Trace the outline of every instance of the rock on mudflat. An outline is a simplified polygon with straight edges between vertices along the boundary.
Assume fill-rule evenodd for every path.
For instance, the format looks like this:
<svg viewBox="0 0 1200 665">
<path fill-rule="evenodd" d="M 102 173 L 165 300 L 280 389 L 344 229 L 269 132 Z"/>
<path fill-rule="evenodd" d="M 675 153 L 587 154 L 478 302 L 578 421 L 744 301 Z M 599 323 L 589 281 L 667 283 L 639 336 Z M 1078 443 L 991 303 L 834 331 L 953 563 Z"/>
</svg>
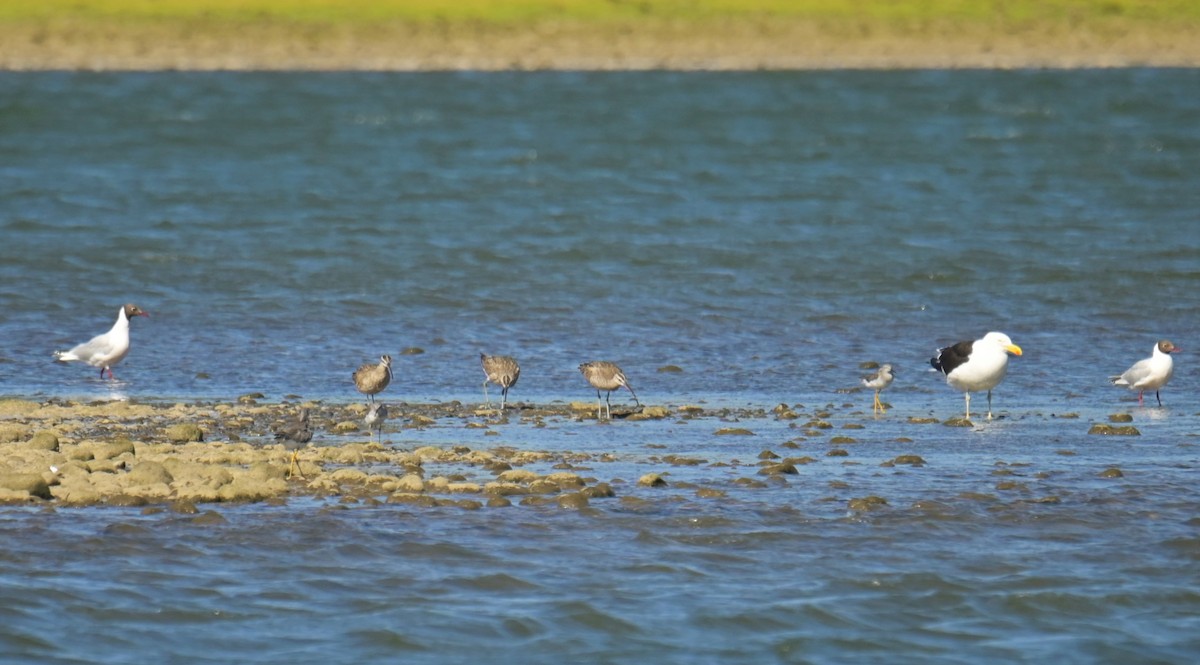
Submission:
<svg viewBox="0 0 1200 665">
<path fill-rule="evenodd" d="M 888 505 L 888 502 L 882 497 L 872 495 L 865 497 L 851 499 L 848 504 L 848 509 L 856 511 L 865 511 L 874 510 Z"/>
<path fill-rule="evenodd" d="M 203 431 L 197 425 L 190 423 L 179 423 L 170 426 L 165 430 L 165 435 L 168 440 L 175 443 L 181 443 L 198 442 L 203 441 Z"/>
<path fill-rule="evenodd" d="M 626 420 L 633 421 L 667 418 L 671 412 L 665 407 L 661 406 L 648 406 L 643 408 L 641 412 L 635 413 L 630 415 Z"/>
<path fill-rule="evenodd" d="M 615 497 L 615 492 L 608 483 L 602 482 L 590 487 L 586 487 L 581 490 L 582 494 L 590 499 L 593 498 L 610 498 Z"/>
<path fill-rule="evenodd" d="M 563 494 L 557 497 L 556 501 L 560 508 L 577 510 L 588 507 L 589 502 L 588 497 L 584 494 L 579 492 L 572 492 Z"/>
<path fill-rule="evenodd" d="M 28 428 L 22 425 L 10 423 L 0 424 L 0 443 L 10 443 L 24 440 L 29 436 L 29 432 Z"/>
<path fill-rule="evenodd" d="M 52 451 L 58 451 L 60 444 L 59 438 L 54 433 L 47 431 L 41 431 L 34 435 L 27 444 L 29 448 L 37 450 Z"/>
<path fill-rule="evenodd" d="M 638 483 L 639 486 L 652 487 L 664 487 L 668 484 L 661 474 L 655 473 L 648 473 L 639 478 Z"/>
<path fill-rule="evenodd" d="M 172 475 L 163 464 L 155 461 L 139 461 L 125 477 L 126 483 L 130 485 L 149 485 L 157 483 L 170 484 L 175 480 Z"/>
<path fill-rule="evenodd" d="M 1137 428 L 1131 425 L 1125 426 L 1116 426 L 1098 423 L 1091 426 L 1087 434 L 1104 435 L 1133 436 L 1139 436 L 1140 432 Z"/>
<path fill-rule="evenodd" d="M 14 492 L 26 492 L 31 496 L 49 500 L 52 496 L 48 483 L 42 475 L 31 473 L 0 473 L 0 489 L 10 490 Z"/>
</svg>

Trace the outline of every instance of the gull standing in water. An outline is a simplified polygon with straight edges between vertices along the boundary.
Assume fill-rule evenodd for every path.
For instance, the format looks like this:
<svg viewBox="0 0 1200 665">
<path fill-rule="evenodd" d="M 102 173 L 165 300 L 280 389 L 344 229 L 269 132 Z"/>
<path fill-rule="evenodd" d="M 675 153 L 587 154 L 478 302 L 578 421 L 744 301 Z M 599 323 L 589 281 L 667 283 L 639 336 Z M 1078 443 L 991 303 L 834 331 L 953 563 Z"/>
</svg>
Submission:
<svg viewBox="0 0 1200 665">
<path fill-rule="evenodd" d="M 392 360 L 390 355 L 381 355 L 379 364 L 362 364 L 353 374 L 353 379 L 358 391 L 369 396 L 369 403 L 374 403 L 374 395 L 385 389 L 389 384 L 392 378 L 391 366 Z"/>
<path fill-rule="evenodd" d="M 886 411 L 879 397 L 880 392 L 890 386 L 894 379 L 894 374 L 892 364 L 883 364 L 872 374 L 862 378 L 862 383 L 866 388 L 874 390 L 873 412 L 878 413 L 882 413 Z"/>
<path fill-rule="evenodd" d="M 1109 378 L 1114 385 L 1127 386 L 1130 390 L 1138 390 L 1138 402 L 1140 407 L 1143 403 L 1143 393 L 1147 390 L 1154 390 L 1159 406 L 1162 406 L 1159 389 L 1166 385 L 1173 373 L 1173 359 L 1170 354 L 1180 351 L 1181 349 L 1168 340 L 1161 340 L 1155 345 L 1151 357 L 1138 361 L 1121 375 Z"/>
<path fill-rule="evenodd" d="M 54 360 L 59 362 L 82 361 L 91 366 L 100 368 L 100 378 L 103 379 L 106 370 L 110 379 L 116 379 L 111 368 L 126 357 L 130 348 L 129 323 L 132 317 L 142 316 L 149 317 L 147 313 L 134 304 L 126 304 L 120 309 L 115 323 L 109 331 L 74 347 L 68 351 L 55 351 Z"/>
<path fill-rule="evenodd" d="M 607 391 L 604 402 L 607 406 L 608 419 L 611 420 L 611 392 L 618 390 L 622 387 L 627 388 L 640 408 L 640 402 L 621 368 L 612 362 L 602 361 L 594 361 L 581 364 L 579 369 L 590 385 L 597 390 L 598 408 L 597 418 L 601 419 L 602 407 L 600 400 L 600 390 Z"/>
<path fill-rule="evenodd" d="M 988 406 L 987 419 L 992 420 L 991 403 L 991 391 L 1006 375 L 1009 353 L 1020 357 L 1023 352 L 1005 333 L 989 332 L 982 339 L 971 341 L 962 341 L 950 346 L 939 349 L 929 363 L 946 376 L 946 382 L 952 387 L 965 393 L 966 419 L 970 421 L 970 392 L 987 391 Z"/>
<path fill-rule="evenodd" d="M 520 366 L 514 358 L 507 356 L 491 356 L 481 353 L 480 357 L 482 368 L 485 374 L 485 379 L 483 383 L 483 390 L 485 394 L 485 401 L 490 409 L 490 399 L 488 395 L 487 386 L 489 382 L 494 383 L 502 387 L 502 404 L 499 410 L 503 411 L 506 407 L 507 394 L 510 388 L 516 384 L 520 375 Z"/>
</svg>

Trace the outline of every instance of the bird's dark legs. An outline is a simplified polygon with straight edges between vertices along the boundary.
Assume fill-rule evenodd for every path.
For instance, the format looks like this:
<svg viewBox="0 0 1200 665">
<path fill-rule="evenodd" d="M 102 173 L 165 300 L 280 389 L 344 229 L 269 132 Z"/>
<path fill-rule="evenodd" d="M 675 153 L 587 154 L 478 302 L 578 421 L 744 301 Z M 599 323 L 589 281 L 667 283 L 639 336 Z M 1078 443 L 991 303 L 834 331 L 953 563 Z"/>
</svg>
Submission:
<svg viewBox="0 0 1200 665">
<path fill-rule="evenodd" d="M 1159 395 L 1159 391 L 1156 390 L 1156 398 L 1160 407 L 1162 406 L 1161 399 Z"/>
<path fill-rule="evenodd" d="M 606 406 L 607 418 L 611 421 L 611 390 L 606 392 Z"/>
<path fill-rule="evenodd" d="M 502 400 L 501 411 L 503 411 L 506 407 L 507 394 L 509 387 L 505 386 L 502 390 Z"/>
</svg>

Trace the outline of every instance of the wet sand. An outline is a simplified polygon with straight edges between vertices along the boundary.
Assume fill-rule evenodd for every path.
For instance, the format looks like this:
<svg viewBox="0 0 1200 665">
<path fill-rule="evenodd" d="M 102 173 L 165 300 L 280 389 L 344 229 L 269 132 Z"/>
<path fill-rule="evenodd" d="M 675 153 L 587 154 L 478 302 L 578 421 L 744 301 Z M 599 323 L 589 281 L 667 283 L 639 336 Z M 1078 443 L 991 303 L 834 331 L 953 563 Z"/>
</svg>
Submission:
<svg viewBox="0 0 1200 665">
<path fill-rule="evenodd" d="M 725 70 L 861 68 L 1054 68 L 1200 65 L 1200 37 L 1194 27 L 1139 23 L 1000 25 L 944 23 L 882 27 L 868 23 L 826 23 L 796 20 L 746 20 L 729 23 L 641 22 L 634 24 L 541 23 L 519 29 L 468 23 L 351 25 L 239 24 L 114 24 L 63 21 L 0 25 L 0 70 L 368 70 L 391 71 L 452 70 L 613 70 L 634 69 Z"/>
<path fill-rule="evenodd" d="M 469 508 L 510 505 L 514 499 L 532 503 L 547 501 L 577 508 L 590 499 L 614 495 L 609 484 L 574 473 L 568 459 L 588 460 L 591 456 L 563 450 L 552 452 L 521 450 L 503 444 L 486 450 L 464 446 L 392 446 L 375 440 L 362 421 L 365 404 L 327 405 L 318 402 L 259 404 L 254 396 L 244 396 L 236 403 L 171 404 L 39 402 L 17 399 L 0 400 L 0 447 L 5 451 L 0 467 L 0 503 L 17 504 L 45 501 L 74 506 L 101 504 L 121 506 L 168 504 L 187 511 L 202 503 L 262 501 L 297 495 L 348 496 L 368 500 L 438 505 L 453 504 Z M 547 419 L 596 419 L 594 402 L 509 408 L 507 412 L 454 402 L 440 405 L 390 405 L 393 417 L 384 434 L 433 426 L 478 429 L 511 424 L 543 428 Z M 290 453 L 271 433 L 302 408 L 309 408 L 316 437 L 299 452 L 299 474 L 289 474 Z M 613 417 L 628 421 L 699 416 L 699 408 L 679 408 L 674 415 L 664 407 L 643 407 L 634 412 L 617 406 Z M 539 474 L 519 469 L 526 464 L 557 461 L 555 473 Z"/>
<path fill-rule="evenodd" d="M 914 442 L 900 431 L 935 440 L 941 432 L 977 425 L 956 416 L 947 420 L 898 414 L 874 418 L 854 402 L 808 409 L 800 405 L 729 408 L 692 405 L 642 406 L 614 403 L 612 422 L 596 422 L 596 402 L 510 405 L 505 412 L 475 404 L 389 404 L 392 415 L 379 438 L 362 424 L 367 405 L 314 402 L 259 403 L 261 396 L 253 393 L 233 402 L 163 403 L 0 400 L 0 504 L 142 506 L 196 513 L 202 504 L 284 501 L 301 497 L 374 504 L 399 503 L 472 509 L 545 504 L 580 510 L 592 501 L 630 494 L 633 487 L 683 486 L 700 498 L 721 498 L 732 488 L 780 486 L 817 458 L 841 459 L 861 439 L 892 431 L 883 449 L 908 448 Z M 311 444 L 299 450 L 299 474 L 289 473 L 291 454 L 271 433 L 305 407 L 316 434 Z M 709 441 L 701 448 L 635 442 L 645 421 L 663 421 L 664 426 L 685 427 Z M 910 449 L 873 461 L 885 467 L 925 465 Z M 1064 422 L 1081 435 L 1090 424 L 1074 414 L 1042 415 L 1034 420 Z M 1093 424 L 1086 438 L 1099 434 L 1138 436 L 1135 426 L 1100 433 Z M 1110 422 L 1129 423 L 1131 418 L 1112 415 Z M 695 486 L 678 482 L 694 475 Z M 479 443 L 496 435 L 492 445 Z"/>
</svg>

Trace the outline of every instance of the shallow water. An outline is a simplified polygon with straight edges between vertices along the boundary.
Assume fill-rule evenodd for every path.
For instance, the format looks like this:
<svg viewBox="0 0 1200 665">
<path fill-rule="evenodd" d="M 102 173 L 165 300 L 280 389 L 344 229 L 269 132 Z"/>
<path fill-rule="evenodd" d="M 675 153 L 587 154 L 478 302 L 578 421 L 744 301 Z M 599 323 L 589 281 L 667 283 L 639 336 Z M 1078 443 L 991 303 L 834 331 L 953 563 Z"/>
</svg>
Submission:
<svg viewBox="0 0 1200 665">
<path fill-rule="evenodd" d="M 1188 662 L 1198 645 L 1195 351 L 1200 150 L 1200 74 L 1190 69 L 1053 72 L 591 73 L 481 74 L 0 74 L 0 394 L 93 400 L 230 399 L 248 390 L 336 402 L 357 399 L 348 375 L 360 363 L 391 352 L 398 374 L 389 401 L 480 400 L 478 352 L 516 354 L 523 367 L 513 401 L 592 400 L 575 367 L 585 359 L 619 361 L 645 403 L 769 408 L 800 403 L 803 420 L 595 422 L 561 419 L 542 429 L 518 422 L 471 431 L 458 422 L 385 433 L 393 445 L 500 446 L 587 453 L 590 476 L 613 483 L 618 495 L 579 512 L 534 505 L 479 511 L 297 499 L 284 506 L 214 506 L 223 523 L 121 509 L 0 509 L 0 657 L 51 662 L 322 662 L 514 660 L 545 661 L 792 662 Z M 963 404 L 925 364 L 934 347 L 995 329 L 1003 330 L 1025 349 L 994 396 L 998 420 L 968 428 L 910 424 L 909 416 L 950 418 Z M 152 312 L 134 323 L 134 348 L 111 384 L 86 367 L 52 365 L 49 354 L 105 330 L 125 300 Z M 1165 336 L 1184 347 L 1161 407 L 1138 408 L 1132 394 L 1106 383 Z M 864 361 L 892 362 L 900 369 L 886 418 L 871 418 L 869 393 L 853 392 Z M 756 475 L 759 452 L 814 458 L 783 482 Z M 1088 426 L 1129 411 L 1141 437 L 1089 437 Z M 667 488 L 637 488 L 637 476 L 669 470 Z M 796 426 L 821 411 L 833 428 L 816 435 Z M 850 510 L 849 500 L 874 495 L 888 503 L 872 511 Z M 920 454 L 926 467 L 879 466 L 903 454 Z M 726 425 L 750 428 L 754 437 L 715 436 Z M 704 459 L 693 467 L 667 464 L 667 454 Z M 724 490 L 725 498 L 697 497 L 696 486 Z"/>
</svg>

